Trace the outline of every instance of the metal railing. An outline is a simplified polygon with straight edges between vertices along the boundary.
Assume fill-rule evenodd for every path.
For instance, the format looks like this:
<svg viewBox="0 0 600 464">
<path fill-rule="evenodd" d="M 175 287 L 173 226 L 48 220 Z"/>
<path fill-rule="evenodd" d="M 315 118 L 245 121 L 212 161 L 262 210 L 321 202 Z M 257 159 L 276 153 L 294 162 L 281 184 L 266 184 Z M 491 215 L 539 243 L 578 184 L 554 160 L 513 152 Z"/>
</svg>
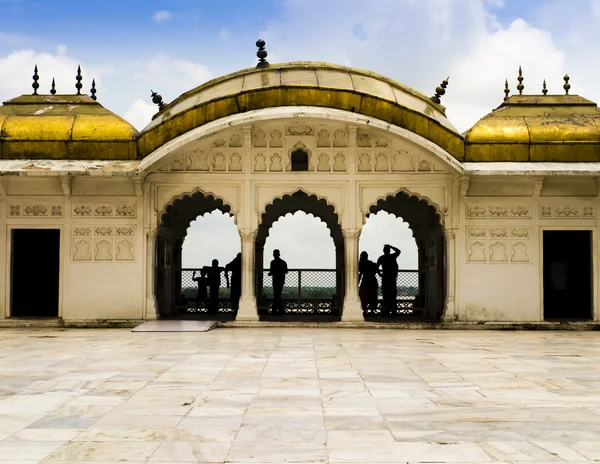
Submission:
<svg viewBox="0 0 600 464">
<path fill-rule="evenodd" d="M 283 314 L 339 316 L 342 305 L 342 272 L 334 269 L 289 269 L 282 291 L 282 298 Z M 259 314 L 264 315 L 274 314 L 273 307 L 274 299 L 273 280 L 268 270 L 257 271 L 256 277 L 257 299 Z"/>
<path fill-rule="evenodd" d="M 181 274 L 181 293 L 176 305 L 179 314 L 211 315 L 229 316 L 225 318 L 234 318 L 236 311 L 232 302 L 230 289 L 226 285 L 226 280 L 223 272 L 221 278 L 219 290 L 219 295 L 216 308 L 212 308 L 209 302 L 210 291 L 208 287 L 203 290 L 199 288 L 198 282 L 193 280 L 194 271 L 199 276 L 201 268 L 184 268 L 179 271 Z M 198 297 L 200 291 L 200 299 Z"/>
<path fill-rule="evenodd" d="M 420 281 L 424 280 L 425 272 L 417 270 L 409 270 L 403 269 L 398 271 L 397 282 L 396 313 L 391 315 L 404 316 L 411 316 L 419 313 L 423 310 L 419 306 L 420 290 Z M 364 317 L 371 316 L 379 316 L 383 315 L 383 301 L 381 277 L 377 275 L 378 285 L 378 301 L 377 308 L 373 310 L 369 308 L 363 308 Z"/>
</svg>

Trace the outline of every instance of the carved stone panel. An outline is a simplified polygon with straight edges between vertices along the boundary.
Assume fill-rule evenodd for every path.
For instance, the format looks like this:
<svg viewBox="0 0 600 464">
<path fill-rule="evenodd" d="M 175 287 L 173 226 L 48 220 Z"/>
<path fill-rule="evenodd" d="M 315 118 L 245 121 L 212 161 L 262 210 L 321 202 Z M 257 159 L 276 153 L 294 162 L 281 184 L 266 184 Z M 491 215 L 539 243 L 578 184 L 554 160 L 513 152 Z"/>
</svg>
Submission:
<svg viewBox="0 0 600 464">
<path fill-rule="evenodd" d="M 467 229 L 467 262 L 472 263 L 531 263 L 531 258 L 530 247 L 531 227 L 481 226 L 469 226 Z"/>
<path fill-rule="evenodd" d="M 137 227 L 128 225 L 114 226 L 105 226 L 82 225 L 72 227 L 72 260 L 79 262 L 89 261 L 100 262 L 129 261 L 134 261 L 135 231 Z"/>
<path fill-rule="evenodd" d="M 317 167 L 317 171 L 324 172 L 322 171 L 326 172 L 330 171 L 330 166 L 329 157 L 328 153 L 324 152 L 319 155 Z"/>
<path fill-rule="evenodd" d="M 359 155 L 359 162 L 358 171 L 361 172 L 368 172 L 372 171 L 371 157 L 369 153 L 365 152 L 364 152 Z"/>
<path fill-rule="evenodd" d="M 106 203 L 96 204 L 89 203 L 85 204 L 74 204 L 72 207 L 72 218 L 87 218 L 91 217 L 100 218 L 136 218 L 136 208 L 135 204 L 129 203 L 119 203 L 115 204 L 111 203 Z"/>
<path fill-rule="evenodd" d="M 596 219 L 596 209 L 594 205 L 590 204 L 574 204 L 570 205 L 562 204 L 541 204 L 539 210 L 539 217 L 543 219 L 545 218 L 568 219 Z"/>
<path fill-rule="evenodd" d="M 19 202 L 17 203 L 9 203 L 6 209 L 7 213 L 7 217 L 12 218 L 16 217 L 33 218 L 61 218 L 64 214 L 64 204 L 60 203 L 51 203 L 45 202 L 33 203 Z"/>
<path fill-rule="evenodd" d="M 415 172 L 414 157 L 406 150 L 402 149 L 395 152 L 393 156 L 392 171 L 397 172 Z"/>
<path fill-rule="evenodd" d="M 497 204 L 493 205 L 473 204 L 467 204 L 465 212 L 468 219 L 477 219 L 481 218 L 502 219 L 510 218 L 519 219 L 526 219 L 531 218 L 531 208 L 527 205 L 521 205 Z"/>
</svg>

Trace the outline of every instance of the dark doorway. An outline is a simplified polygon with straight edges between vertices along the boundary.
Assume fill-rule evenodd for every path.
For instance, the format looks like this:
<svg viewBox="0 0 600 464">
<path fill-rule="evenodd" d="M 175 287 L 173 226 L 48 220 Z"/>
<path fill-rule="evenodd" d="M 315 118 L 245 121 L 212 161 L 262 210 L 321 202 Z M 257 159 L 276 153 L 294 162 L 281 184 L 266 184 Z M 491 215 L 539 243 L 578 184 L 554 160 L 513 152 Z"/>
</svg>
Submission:
<svg viewBox="0 0 600 464">
<path fill-rule="evenodd" d="M 291 155 L 292 167 L 292 171 L 309 171 L 309 158 L 308 153 L 303 150 L 299 149 L 294 151 Z"/>
<path fill-rule="evenodd" d="M 593 293 L 592 266 L 592 231 L 543 231 L 543 273 L 544 319 L 590 319 L 592 315 L 592 297 Z"/>
<path fill-rule="evenodd" d="M 60 229 L 13 229 L 11 241 L 12 245 L 11 258 L 11 317 L 58 317 L 59 289 L 60 237 Z"/>
</svg>

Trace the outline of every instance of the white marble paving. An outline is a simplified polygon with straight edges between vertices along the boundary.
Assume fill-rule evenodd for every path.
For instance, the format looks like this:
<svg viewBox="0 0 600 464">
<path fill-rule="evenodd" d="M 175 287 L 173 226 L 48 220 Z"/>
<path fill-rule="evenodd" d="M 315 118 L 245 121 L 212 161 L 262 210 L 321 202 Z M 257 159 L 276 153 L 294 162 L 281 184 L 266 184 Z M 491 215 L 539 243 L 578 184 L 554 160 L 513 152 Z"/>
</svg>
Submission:
<svg viewBox="0 0 600 464">
<path fill-rule="evenodd" d="M 14 464 L 215 463 L 247 464 L 256 463 L 390 464 L 395 463 L 582 463 L 600 460 L 600 332 L 411 331 L 362 329 L 224 328 L 205 333 L 133 333 L 127 330 L 0 329 L 0 463 Z"/>
</svg>

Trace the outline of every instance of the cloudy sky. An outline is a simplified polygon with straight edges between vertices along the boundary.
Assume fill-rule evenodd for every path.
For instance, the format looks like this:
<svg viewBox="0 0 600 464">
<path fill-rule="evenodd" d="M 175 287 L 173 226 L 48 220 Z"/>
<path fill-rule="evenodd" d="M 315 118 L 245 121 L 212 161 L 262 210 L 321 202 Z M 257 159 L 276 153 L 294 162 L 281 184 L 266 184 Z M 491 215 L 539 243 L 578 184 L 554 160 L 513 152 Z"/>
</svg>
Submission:
<svg viewBox="0 0 600 464">
<path fill-rule="evenodd" d="M 257 37 L 266 39 L 270 63 L 301 60 L 324 61 L 373 70 L 430 95 L 443 78 L 450 76 L 450 84 L 443 100 L 449 117 L 461 132 L 502 102 L 505 77 L 515 90 L 518 65 L 523 66 L 525 93 L 540 93 L 544 78 L 551 93 L 561 93 L 564 73 L 571 75 L 572 92 L 599 102 L 600 50 L 600 0 L 266 0 L 249 2 L 245 0 L 148 0 L 142 1 L 0 0 L 0 100 L 31 92 L 32 66 L 39 65 L 41 90 L 48 93 L 52 76 L 56 78 L 58 92 L 74 92 L 76 65 L 82 64 L 84 89 L 89 89 L 92 77 L 96 79 L 99 101 L 141 129 L 148 123 L 155 109 L 150 100 L 150 89 L 160 92 L 166 102 L 211 78 L 254 65 Z M 311 221 L 288 218 L 277 226 L 287 231 L 282 236 L 297 233 L 312 237 L 320 230 L 292 226 L 295 219 L 306 225 Z M 393 232 L 381 241 L 396 241 L 408 249 L 410 241 Z M 196 221 L 193 230 L 201 230 L 201 221 Z M 394 230 L 391 222 L 384 229 Z"/>
</svg>

